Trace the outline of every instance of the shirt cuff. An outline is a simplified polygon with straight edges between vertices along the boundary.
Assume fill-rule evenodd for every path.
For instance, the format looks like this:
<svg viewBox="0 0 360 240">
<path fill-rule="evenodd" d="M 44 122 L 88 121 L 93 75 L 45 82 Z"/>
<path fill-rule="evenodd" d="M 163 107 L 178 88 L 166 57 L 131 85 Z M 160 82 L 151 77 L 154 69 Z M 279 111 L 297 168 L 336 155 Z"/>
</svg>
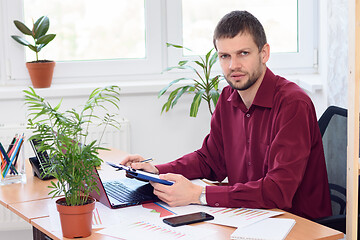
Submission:
<svg viewBox="0 0 360 240">
<path fill-rule="evenodd" d="M 173 169 L 171 168 L 170 164 L 158 164 L 160 165 L 155 165 L 155 166 L 158 170 L 160 175 L 161 174 L 172 172 L 171 170 Z"/>
<path fill-rule="evenodd" d="M 219 207 L 225 207 L 229 206 L 229 199 L 228 186 L 207 186 L 206 189 L 206 198 L 207 204 L 208 206 Z"/>
</svg>

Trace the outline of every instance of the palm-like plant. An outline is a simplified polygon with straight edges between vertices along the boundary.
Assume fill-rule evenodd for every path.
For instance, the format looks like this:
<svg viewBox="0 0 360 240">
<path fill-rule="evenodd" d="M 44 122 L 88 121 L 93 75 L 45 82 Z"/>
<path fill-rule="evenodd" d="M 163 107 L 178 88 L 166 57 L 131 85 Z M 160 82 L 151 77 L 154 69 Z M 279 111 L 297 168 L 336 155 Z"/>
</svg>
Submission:
<svg viewBox="0 0 360 240">
<path fill-rule="evenodd" d="M 10 36 L 17 42 L 23 45 L 28 47 L 33 51 L 36 53 L 36 61 L 39 61 L 38 56 L 38 54 L 42 48 L 44 48 L 48 43 L 54 39 L 56 35 L 54 34 L 46 34 L 49 28 L 50 22 L 48 17 L 46 16 L 42 16 L 34 23 L 33 21 L 33 26 L 31 31 L 24 23 L 23 23 L 17 20 L 13 21 L 18 30 L 24 34 L 27 35 L 31 36 L 33 38 L 34 44 L 29 43 L 25 38 L 15 35 Z"/>
<path fill-rule="evenodd" d="M 159 92 L 158 97 L 161 97 L 173 85 L 178 82 L 192 79 L 193 83 L 184 85 L 177 88 L 171 92 L 166 102 L 163 106 L 161 112 L 168 111 L 176 105 L 180 97 L 185 93 L 191 93 L 195 94 L 190 109 L 190 117 L 196 117 L 200 106 L 201 100 L 205 100 L 207 104 L 210 113 L 212 116 L 213 109 L 216 105 L 220 94 L 219 83 L 222 79 L 222 75 L 217 75 L 211 78 L 211 71 L 213 66 L 216 62 L 218 57 L 217 52 L 213 52 L 214 49 L 211 49 L 205 56 L 205 58 L 198 56 L 199 60 L 185 61 L 180 61 L 177 66 L 167 68 L 165 71 L 169 71 L 173 69 L 188 69 L 192 70 L 195 74 L 197 78 L 191 78 L 185 77 L 176 79 L 171 82 L 164 88 Z M 184 48 L 183 46 L 167 43 L 167 47 Z M 190 64 L 194 63 L 202 69 L 203 73 L 202 74 L 195 68 Z M 191 51 L 190 49 L 186 48 L 186 49 Z"/>
<path fill-rule="evenodd" d="M 93 119 L 100 119 L 101 123 L 104 127 L 103 134 L 106 127 L 110 125 L 119 128 L 119 123 L 113 117 L 116 115 L 107 113 L 100 116 L 95 114 L 95 109 L 100 108 L 107 110 L 106 105 L 114 105 L 118 110 L 119 92 L 120 88 L 116 86 L 95 89 L 90 95 L 82 110 L 78 113 L 75 109 L 68 110 L 64 112 L 59 111 L 61 102 L 55 107 L 53 107 L 41 97 L 35 93 L 34 89 L 24 90 L 25 96 L 25 103 L 28 107 L 29 111 L 28 128 L 32 129 L 34 134 L 30 139 L 35 139 L 41 143 L 39 151 L 47 151 L 51 160 L 49 164 L 43 164 L 44 175 L 54 176 L 58 181 L 51 183 L 52 192 L 48 193 L 54 197 L 64 193 L 67 206 L 85 205 L 90 193 L 94 190 L 98 191 L 94 174 L 94 167 L 100 165 L 102 160 L 98 157 L 98 150 L 105 149 L 100 146 L 102 135 L 96 140 L 90 142 L 87 138 L 89 133 L 89 126 L 93 121 Z"/>
</svg>

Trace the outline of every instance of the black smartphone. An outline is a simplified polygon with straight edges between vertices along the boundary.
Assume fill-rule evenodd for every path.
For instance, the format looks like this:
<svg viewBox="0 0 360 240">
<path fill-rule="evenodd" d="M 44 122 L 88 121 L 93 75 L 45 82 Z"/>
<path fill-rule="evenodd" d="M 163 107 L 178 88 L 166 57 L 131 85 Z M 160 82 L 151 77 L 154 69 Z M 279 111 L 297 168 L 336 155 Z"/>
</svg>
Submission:
<svg viewBox="0 0 360 240">
<path fill-rule="evenodd" d="M 163 222 L 170 225 L 174 227 L 188 224 L 200 222 L 209 220 L 213 220 L 214 218 L 213 216 L 207 213 L 203 212 L 198 212 L 194 213 L 182 215 L 166 218 L 163 219 Z"/>
</svg>

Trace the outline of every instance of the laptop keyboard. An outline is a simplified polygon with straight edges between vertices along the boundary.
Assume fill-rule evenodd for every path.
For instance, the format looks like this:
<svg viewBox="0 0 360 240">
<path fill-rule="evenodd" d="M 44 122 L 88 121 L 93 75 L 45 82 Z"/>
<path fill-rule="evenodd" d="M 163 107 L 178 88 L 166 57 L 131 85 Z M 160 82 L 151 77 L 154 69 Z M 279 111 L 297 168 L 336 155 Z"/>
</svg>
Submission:
<svg viewBox="0 0 360 240">
<path fill-rule="evenodd" d="M 144 195 L 133 190 L 128 188 L 128 187 L 120 182 L 114 182 L 107 182 L 103 183 L 105 190 L 108 195 L 121 202 L 125 202 L 142 201 L 146 200 L 151 199 L 151 197 L 146 195 Z"/>
</svg>

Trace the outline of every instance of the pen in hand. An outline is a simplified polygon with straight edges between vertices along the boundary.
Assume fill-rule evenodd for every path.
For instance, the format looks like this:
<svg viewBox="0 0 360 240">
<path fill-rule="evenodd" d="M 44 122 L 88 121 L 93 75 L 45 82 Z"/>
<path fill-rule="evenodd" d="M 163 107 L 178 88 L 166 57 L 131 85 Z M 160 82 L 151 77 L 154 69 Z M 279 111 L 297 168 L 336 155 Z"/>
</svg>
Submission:
<svg viewBox="0 0 360 240">
<path fill-rule="evenodd" d="M 155 159 L 151 158 L 147 158 L 149 159 L 145 159 L 141 161 L 140 162 L 140 163 L 144 163 L 151 162 Z"/>
</svg>

